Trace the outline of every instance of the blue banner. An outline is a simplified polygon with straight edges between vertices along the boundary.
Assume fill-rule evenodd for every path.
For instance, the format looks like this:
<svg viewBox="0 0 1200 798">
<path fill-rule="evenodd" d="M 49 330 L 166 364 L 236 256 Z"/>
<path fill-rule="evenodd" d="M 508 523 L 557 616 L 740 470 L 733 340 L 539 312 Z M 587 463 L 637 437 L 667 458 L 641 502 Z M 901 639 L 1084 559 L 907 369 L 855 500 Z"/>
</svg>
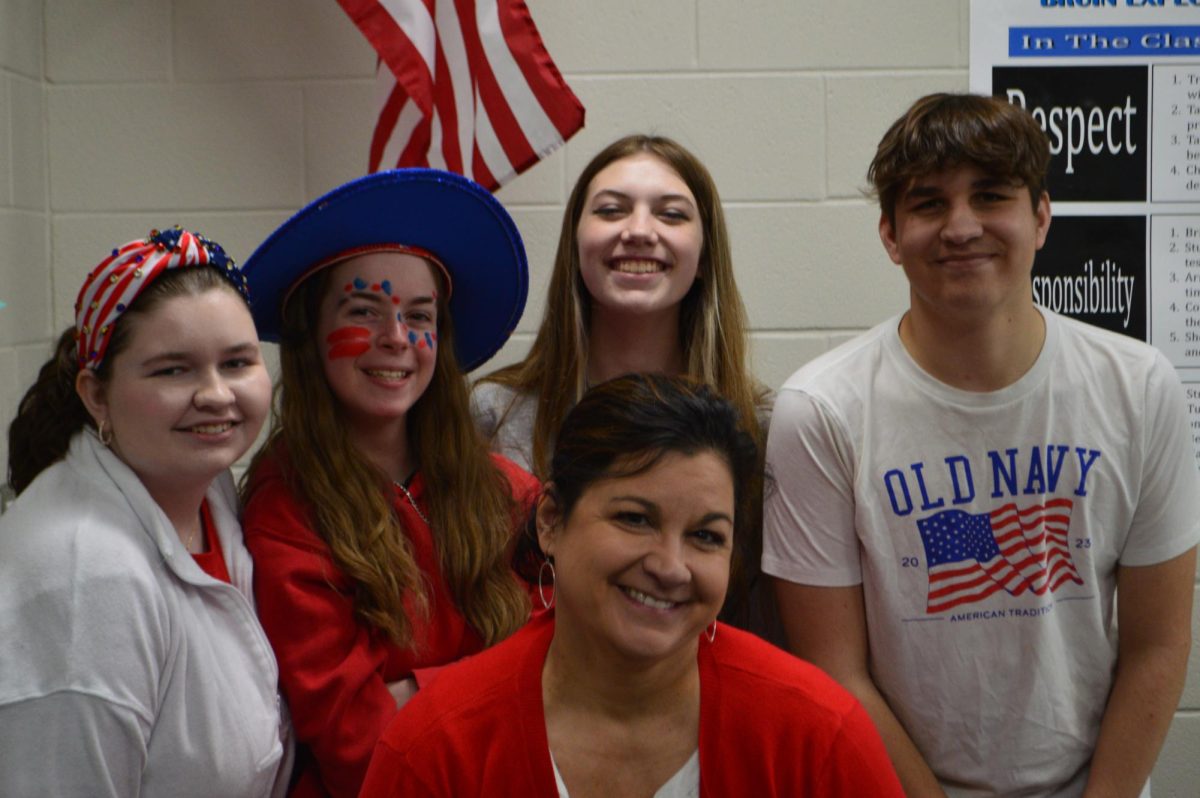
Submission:
<svg viewBox="0 0 1200 798">
<path fill-rule="evenodd" d="M 1094 57 L 1166 57 L 1179 56 L 1194 57 L 1200 54 L 1200 26 L 1098 26 L 1042 27 L 1010 27 L 1008 39 L 1008 55 L 1013 58 Z"/>
</svg>

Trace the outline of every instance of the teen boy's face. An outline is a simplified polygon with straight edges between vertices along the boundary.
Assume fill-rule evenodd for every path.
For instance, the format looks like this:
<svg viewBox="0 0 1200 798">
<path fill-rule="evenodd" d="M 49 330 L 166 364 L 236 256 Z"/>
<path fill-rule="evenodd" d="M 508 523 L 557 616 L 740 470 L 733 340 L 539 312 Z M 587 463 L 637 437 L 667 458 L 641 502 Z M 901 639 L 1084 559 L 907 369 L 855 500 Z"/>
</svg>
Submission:
<svg viewBox="0 0 1200 798">
<path fill-rule="evenodd" d="M 1043 246 L 1051 219 L 1049 197 L 1044 191 L 1034 208 L 1031 204 L 1027 187 L 989 175 L 975 165 L 967 164 L 916 179 L 896 200 L 893 223 L 884 213 L 879 224 L 880 237 L 892 261 L 903 267 L 910 284 L 912 311 L 928 313 L 938 318 L 978 319 L 998 313 L 1018 313 L 1032 306 L 1031 272 L 1035 253 Z"/>
</svg>

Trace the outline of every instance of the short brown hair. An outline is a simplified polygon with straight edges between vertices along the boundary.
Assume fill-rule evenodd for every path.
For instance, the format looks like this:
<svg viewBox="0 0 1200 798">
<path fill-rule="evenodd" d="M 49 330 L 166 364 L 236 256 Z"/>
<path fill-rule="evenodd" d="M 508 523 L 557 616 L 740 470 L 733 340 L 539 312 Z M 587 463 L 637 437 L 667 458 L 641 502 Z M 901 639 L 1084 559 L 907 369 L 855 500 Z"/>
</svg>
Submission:
<svg viewBox="0 0 1200 798">
<path fill-rule="evenodd" d="M 1043 192 L 1050 156 L 1048 140 L 1039 125 L 1027 111 L 1000 98 L 971 94 L 936 93 L 920 98 L 893 124 L 881 140 L 867 173 L 874 195 L 890 221 L 894 222 L 895 203 L 910 182 L 919 176 L 950 169 L 969 162 L 992 176 L 1009 178 L 1027 187 L 1035 208 Z"/>
</svg>

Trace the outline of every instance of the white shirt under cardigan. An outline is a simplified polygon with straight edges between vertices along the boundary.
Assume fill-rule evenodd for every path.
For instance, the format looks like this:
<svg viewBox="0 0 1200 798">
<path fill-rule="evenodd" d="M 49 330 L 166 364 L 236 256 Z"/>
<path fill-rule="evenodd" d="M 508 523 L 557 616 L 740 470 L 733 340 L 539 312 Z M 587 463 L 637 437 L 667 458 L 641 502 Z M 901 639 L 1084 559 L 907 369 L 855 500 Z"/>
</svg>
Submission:
<svg viewBox="0 0 1200 798">
<path fill-rule="evenodd" d="M 88 432 L 75 436 L 65 459 L 42 472 L 0 520 L 0 796 L 273 796 L 285 793 L 291 760 L 290 728 L 277 693 L 278 671 L 273 652 L 256 618 L 252 597 L 252 566 L 236 515 L 236 492 L 228 473 L 215 480 L 207 495 L 232 584 L 217 581 L 200 569 L 134 473 Z"/>
</svg>

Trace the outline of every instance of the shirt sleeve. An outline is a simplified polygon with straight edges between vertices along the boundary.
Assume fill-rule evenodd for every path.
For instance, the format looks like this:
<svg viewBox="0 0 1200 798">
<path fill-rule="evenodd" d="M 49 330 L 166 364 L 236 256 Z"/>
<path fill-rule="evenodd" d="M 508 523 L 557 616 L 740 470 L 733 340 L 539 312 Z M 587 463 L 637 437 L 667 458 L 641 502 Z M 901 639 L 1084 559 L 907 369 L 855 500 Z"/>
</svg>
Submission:
<svg viewBox="0 0 1200 798">
<path fill-rule="evenodd" d="M 427 782 L 424 776 L 425 771 L 434 769 L 433 762 L 428 758 L 414 761 L 390 747 L 386 742 L 381 742 L 377 748 L 364 782 L 360 798 L 405 798 L 413 796 L 453 798 L 453 792 L 443 789 L 436 789 Z"/>
<path fill-rule="evenodd" d="M 856 701 L 854 708 L 844 719 L 841 729 L 833 741 L 829 756 L 825 761 L 824 786 L 819 794 L 833 796 L 874 796 L 878 798 L 903 798 L 904 792 L 882 741 L 876 728 L 863 708 Z"/>
<path fill-rule="evenodd" d="M 486 381 L 479 381 L 473 386 L 471 397 L 471 412 L 477 427 L 492 451 L 502 455 L 515 463 L 523 469 L 531 470 L 533 434 L 536 412 L 536 403 L 531 396 L 519 394 L 509 387 Z"/>
<path fill-rule="evenodd" d="M 325 546 L 307 526 L 305 515 L 273 486 L 255 494 L 245 512 L 246 543 L 255 561 L 255 591 L 260 619 L 279 660 L 281 685 L 289 704 L 298 741 L 308 746 L 316 762 L 324 786 L 332 796 L 356 796 L 375 744 L 398 708 L 382 676 L 387 656 L 385 645 L 354 617 L 352 589 L 346 577 L 334 566 Z"/>
<path fill-rule="evenodd" d="M 843 424 L 827 406 L 803 391 L 783 390 L 777 397 L 770 423 L 766 452 L 767 483 L 764 490 L 763 572 L 797 583 L 820 586 L 849 586 L 862 583 L 861 565 L 857 533 L 852 448 Z"/>
<path fill-rule="evenodd" d="M 132 708 L 78 691 L 62 691 L 54 694 L 0 706 L 0 796 L 52 795 L 67 798 L 119 798 L 140 794 L 142 774 L 146 766 L 151 724 Z"/>
<path fill-rule="evenodd" d="M 140 794 L 154 726 L 158 718 L 165 664 L 175 655 L 170 630 L 175 622 L 156 582 L 155 566 L 125 533 L 114 533 L 109 522 L 95 519 L 82 503 L 69 523 L 78 529 L 67 533 L 56 530 L 40 537 L 33 528 L 0 527 L 0 533 L 14 535 L 0 559 L 0 575 L 7 589 L 0 592 L 0 796 L 127 796 Z M 39 512 L 51 527 L 64 522 L 50 507 Z"/>
<path fill-rule="evenodd" d="M 499 388 L 493 383 L 480 381 L 472 387 L 470 398 L 470 410 L 476 426 L 487 441 L 492 441 L 497 432 L 501 411 L 497 401 Z"/>
<path fill-rule="evenodd" d="M 1153 565 L 1174 558 L 1196 545 L 1200 535 L 1200 480 L 1193 440 L 1188 423 L 1184 390 L 1175 370 L 1160 353 L 1154 352 L 1155 362 L 1146 382 L 1143 442 L 1144 462 L 1141 487 L 1128 538 L 1119 559 L 1122 565 L 1133 566 Z"/>
</svg>

